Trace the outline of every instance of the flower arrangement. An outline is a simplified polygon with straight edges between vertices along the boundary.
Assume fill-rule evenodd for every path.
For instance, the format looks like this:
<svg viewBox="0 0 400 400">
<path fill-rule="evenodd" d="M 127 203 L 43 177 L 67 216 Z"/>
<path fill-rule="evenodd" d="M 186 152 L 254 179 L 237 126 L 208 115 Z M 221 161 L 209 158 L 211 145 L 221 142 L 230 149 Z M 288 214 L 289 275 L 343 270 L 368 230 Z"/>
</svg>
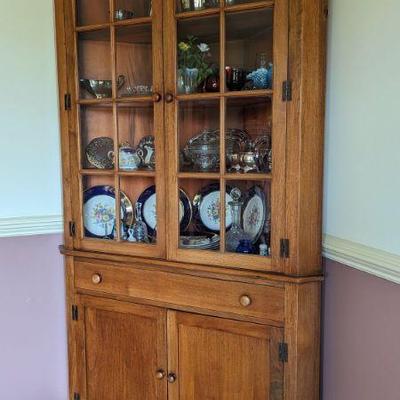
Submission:
<svg viewBox="0 0 400 400">
<path fill-rule="evenodd" d="M 212 74 L 212 70 L 208 61 L 206 60 L 210 58 L 210 50 L 209 45 L 205 43 L 201 43 L 197 37 L 191 35 L 187 37 L 187 41 L 181 41 L 178 45 L 178 60 L 179 68 L 183 70 L 187 68 L 191 69 L 193 68 L 198 70 L 197 80 L 197 84 L 203 82 L 208 76 Z"/>
</svg>

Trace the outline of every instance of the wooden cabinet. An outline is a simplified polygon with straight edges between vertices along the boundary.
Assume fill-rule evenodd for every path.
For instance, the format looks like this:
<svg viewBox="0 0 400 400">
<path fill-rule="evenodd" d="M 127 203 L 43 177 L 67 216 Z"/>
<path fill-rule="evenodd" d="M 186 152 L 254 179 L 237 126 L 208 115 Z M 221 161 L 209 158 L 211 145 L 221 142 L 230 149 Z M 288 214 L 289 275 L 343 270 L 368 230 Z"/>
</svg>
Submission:
<svg viewBox="0 0 400 400">
<path fill-rule="evenodd" d="M 80 393 L 81 399 L 112 400 L 124 400 L 135 399 L 162 400 L 167 398 L 167 385 L 164 376 L 167 366 L 166 335 L 166 311 L 157 308 L 85 296 L 79 296 L 76 335 L 76 340 L 81 343 L 80 351 L 76 353 L 76 362 L 79 369 L 80 387 L 73 393 Z"/>
<path fill-rule="evenodd" d="M 283 362 L 279 358 L 279 346 L 283 341 L 283 334 L 282 329 L 268 326 L 170 311 L 168 315 L 168 342 L 169 364 L 171 369 L 178 377 L 174 385 L 170 385 L 168 390 L 169 398 L 179 400 L 213 399 L 226 400 L 237 400 L 260 399 L 283 400 Z"/>
<path fill-rule="evenodd" d="M 66 258 L 67 303 L 69 308 L 70 398 L 76 400 L 127 399 L 218 400 L 231 399 L 318 400 L 321 266 L 321 217 L 323 145 L 326 0 L 55 0 L 57 39 L 65 230 L 63 252 Z"/>
</svg>

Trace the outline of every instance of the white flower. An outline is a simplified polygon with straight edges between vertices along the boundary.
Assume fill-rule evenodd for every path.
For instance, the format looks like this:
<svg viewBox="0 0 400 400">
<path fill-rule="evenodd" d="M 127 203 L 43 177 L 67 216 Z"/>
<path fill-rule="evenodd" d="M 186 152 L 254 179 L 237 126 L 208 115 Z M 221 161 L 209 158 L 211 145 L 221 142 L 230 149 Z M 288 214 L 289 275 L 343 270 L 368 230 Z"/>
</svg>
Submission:
<svg viewBox="0 0 400 400">
<path fill-rule="evenodd" d="M 208 52 L 210 48 L 209 47 L 206 43 L 201 43 L 197 46 L 202 53 Z"/>
</svg>

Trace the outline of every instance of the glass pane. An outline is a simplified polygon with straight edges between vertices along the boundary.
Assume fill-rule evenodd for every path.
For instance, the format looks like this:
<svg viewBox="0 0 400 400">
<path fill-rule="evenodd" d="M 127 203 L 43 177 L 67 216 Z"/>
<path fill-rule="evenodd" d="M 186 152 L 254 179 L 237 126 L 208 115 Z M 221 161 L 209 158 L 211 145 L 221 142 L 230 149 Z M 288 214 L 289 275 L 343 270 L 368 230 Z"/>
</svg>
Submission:
<svg viewBox="0 0 400 400">
<path fill-rule="evenodd" d="M 109 0 L 77 0 L 76 4 L 77 22 L 77 26 L 107 23 L 111 20 L 110 19 Z"/>
<path fill-rule="evenodd" d="M 81 147 L 81 152 L 82 168 L 107 169 L 113 169 L 114 165 L 113 156 L 114 149 L 113 130 L 113 114 L 111 105 L 80 105 L 80 125 Z"/>
<path fill-rule="evenodd" d="M 151 8 L 152 6 L 152 0 L 116 0 L 116 5 L 114 19 L 117 21 L 135 18 L 151 16 L 152 12 Z"/>
<path fill-rule="evenodd" d="M 178 50 L 177 92 L 180 94 L 188 94 L 200 92 L 217 92 L 220 90 L 219 79 L 219 56 L 220 52 L 219 39 L 219 16 L 211 16 L 213 17 L 194 18 L 178 21 Z"/>
<path fill-rule="evenodd" d="M 152 27 L 150 23 L 143 25 L 138 25 L 116 28 L 116 47 L 117 63 L 116 67 L 118 87 L 118 97 L 145 95 L 151 95 L 152 91 L 153 78 L 152 73 Z"/>
<path fill-rule="evenodd" d="M 179 182 L 179 224 L 180 234 L 179 247 L 184 249 L 211 250 L 216 251 L 220 249 L 220 217 L 221 213 L 220 206 L 220 188 L 218 180 L 188 179 L 181 179 Z M 230 225 L 230 217 L 227 216 L 227 225 Z"/>
<path fill-rule="evenodd" d="M 118 105 L 118 126 L 119 148 L 119 169 L 123 171 L 148 170 L 155 170 L 156 162 L 155 146 L 154 127 L 153 123 L 154 119 L 153 103 L 147 102 L 135 102 L 137 103 L 121 104 Z"/>
<path fill-rule="evenodd" d="M 243 12 L 229 13 L 226 16 L 226 66 L 225 66 L 227 90 L 236 91 L 254 89 L 268 89 L 272 88 L 273 60 L 273 9 L 264 9 Z"/>
<path fill-rule="evenodd" d="M 220 156 L 219 125 L 220 121 L 219 112 L 219 100 L 203 100 L 201 101 L 185 101 L 179 103 L 179 116 L 178 125 L 180 157 L 180 171 L 199 172 L 212 172 L 219 171 Z"/>
<path fill-rule="evenodd" d="M 219 7 L 219 0 L 177 0 L 176 5 L 176 11 L 179 13 L 187 12 L 192 11 L 199 11 L 205 9 L 211 8 L 215 8 Z"/>
<path fill-rule="evenodd" d="M 225 139 L 226 159 L 226 164 L 227 172 L 246 173 L 270 173 L 272 166 L 272 141 L 271 137 L 272 117 L 272 100 L 268 97 L 250 97 L 248 98 L 242 98 L 228 99 L 226 109 L 226 135 Z"/>
<path fill-rule="evenodd" d="M 116 240 L 115 223 L 115 190 L 113 177 L 91 176 L 82 176 L 83 200 L 83 228 L 84 236 L 90 238 L 97 239 Z"/>
<path fill-rule="evenodd" d="M 108 98 L 112 97 L 112 88 L 111 57 L 110 34 L 108 29 L 102 30 L 78 33 L 78 71 L 80 82 L 80 98 Z"/>
<path fill-rule="evenodd" d="M 225 213 L 230 214 L 232 223 L 226 234 L 226 251 L 231 252 L 249 254 L 257 254 L 261 256 L 270 256 L 270 227 L 271 223 L 270 206 L 270 183 L 259 181 L 229 181 L 226 186 L 226 198 L 228 205 Z"/>
<path fill-rule="evenodd" d="M 124 176 L 126 177 L 120 177 L 121 227 L 120 240 L 132 243 L 140 243 L 155 244 L 157 240 L 157 225 L 156 188 L 154 178 L 136 177 Z"/>
</svg>

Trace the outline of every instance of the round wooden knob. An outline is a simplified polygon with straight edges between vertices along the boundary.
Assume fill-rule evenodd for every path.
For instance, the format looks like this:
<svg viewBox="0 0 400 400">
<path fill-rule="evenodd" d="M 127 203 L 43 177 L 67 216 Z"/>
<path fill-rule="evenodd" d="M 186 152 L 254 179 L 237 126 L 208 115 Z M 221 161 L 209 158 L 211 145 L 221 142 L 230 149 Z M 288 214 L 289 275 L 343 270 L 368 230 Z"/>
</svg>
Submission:
<svg viewBox="0 0 400 400">
<path fill-rule="evenodd" d="M 251 296 L 246 295 L 242 295 L 240 298 L 240 303 L 243 307 L 247 307 L 251 305 L 252 301 L 250 297 Z"/>
<path fill-rule="evenodd" d="M 152 97 L 154 102 L 157 103 L 161 101 L 162 97 L 160 93 L 156 92 L 154 92 Z"/>
<path fill-rule="evenodd" d="M 177 378 L 175 374 L 174 373 L 170 373 L 169 375 L 168 373 L 167 379 L 169 383 L 173 383 L 175 382 Z"/>
<path fill-rule="evenodd" d="M 173 102 L 174 98 L 173 94 L 171 93 L 166 93 L 165 98 L 166 102 L 169 103 Z"/>
<path fill-rule="evenodd" d="M 92 275 L 92 283 L 97 285 L 101 283 L 102 279 L 101 275 L 96 273 Z"/>
<path fill-rule="evenodd" d="M 158 370 L 156 373 L 156 377 L 158 380 L 162 380 L 166 375 L 165 371 L 162 370 Z"/>
</svg>

